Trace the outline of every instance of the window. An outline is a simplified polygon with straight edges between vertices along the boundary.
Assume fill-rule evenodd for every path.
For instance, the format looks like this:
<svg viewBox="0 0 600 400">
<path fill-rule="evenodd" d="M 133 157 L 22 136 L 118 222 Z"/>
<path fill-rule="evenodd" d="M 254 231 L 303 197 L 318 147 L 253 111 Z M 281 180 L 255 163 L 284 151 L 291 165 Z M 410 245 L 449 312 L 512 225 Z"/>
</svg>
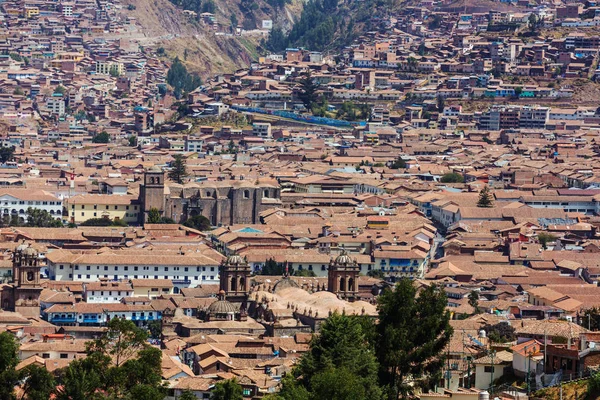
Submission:
<svg viewBox="0 0 600 400">
<path fill-rule="evenodd" d="M 250 197 L 250 191 L 248 190 L 244 190 L 243 195 L 243 196 L 245 199 L 249 199 Z"/>
<path fill-rule="evenodd" d="M 493 366 L 484 366 L 484 372 L 487 373 L 491 373 L 495 372 Z"/>
<path fill-rule="evenodd" d="M 243 390 L 243 395 L 244 397 L 248 397 L 252 395 L 251 389 L 245 388 Z"/>
<path fill-rule="evenodd" d="M 48 359 L 50 358 L 50 354 L 48 353 L 43 353 L 42 356 L 43 359 Z"/>
</svg>

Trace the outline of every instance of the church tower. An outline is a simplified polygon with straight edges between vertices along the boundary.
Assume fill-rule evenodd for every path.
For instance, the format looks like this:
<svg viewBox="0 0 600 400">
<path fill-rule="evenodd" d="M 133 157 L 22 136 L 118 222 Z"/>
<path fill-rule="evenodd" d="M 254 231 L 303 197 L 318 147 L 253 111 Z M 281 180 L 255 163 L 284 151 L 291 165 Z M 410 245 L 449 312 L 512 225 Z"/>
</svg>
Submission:
<svg viewBox="0 0 600 400">
<path fill-rule="evenodd" d="M 238 255 L 233 255 L 220 265 L 220 290 L 224 291 L 224 293 L 229 301 L 233 303 L 245 303 L 248 297 L 249 291 L 251 268 L 245 259 Z"/>
<path fill-rule="evenodd" d="M 41 266 L 38 252 L 30 246 L 22 244 L 15 251 L 13 257 L 13 276 L 12 301 L 11 308 L 25 316 L 40 316 L 40 308 L 39 299 L 42 289 L 40 281 L 40 274 Z"/>
<path fill-rule="evenodd" d="M 357 262 L 350 257 L 345 251 L 343 251 L 335 260 L 331 259 L 328 271 L 328 291 L 332 292 L 342 299 L 350 301 L 355 301 L 358 297 L 358 284 L 357 280 L 360 272 L 360 268 Z"/>
<path fill-rule="evenodd" d="M 141 223 L 146 223 L 150 209 L 154 208 L 158 209 L 163 216 L 165 206 L 164 181 L 165 178 L 164 173 L 159 167 L 155 166 L 144 172 L 144 181 L 140 188 L 139 200 L 141 205 L 140 220 Z"/>
</svg>

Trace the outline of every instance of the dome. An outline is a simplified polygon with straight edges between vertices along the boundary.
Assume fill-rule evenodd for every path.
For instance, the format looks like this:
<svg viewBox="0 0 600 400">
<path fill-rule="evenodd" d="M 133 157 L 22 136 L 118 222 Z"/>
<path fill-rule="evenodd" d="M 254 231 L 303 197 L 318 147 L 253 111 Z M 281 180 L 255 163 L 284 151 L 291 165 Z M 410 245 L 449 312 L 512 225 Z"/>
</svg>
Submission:
<svg viewBox="0 0 600 400">
<path fill-rule="evenodd" d="M 222 314 L 235 313 L 238 311 L 235 305 L 230 302 L 226 300 L 219 300 L 212 303 L 207 310 L 209 314 Z"/>
<path fill-rule="evenodd" d="M 227 264 L 230 265 L 242 265 L 246 264 L 246 262 L 244 258 L 242 256 L 235 254 L 236 255 L 232 255 L 227 258 Z"/>
<path fill-rule="evenodd" d="M 354 262 L 352 258 L 344 251 L 335 259 L 335 264 L 340 265 L 350 265 L 354 264 Z"/>
<path fill-rule="evenodd" d="M 161 168 L 155 165 L 153 166 L 147 170 L 149 171 L 147 172 L 161 173 L 163 172 Z"/>
<path fill-rule="evenodd" d="M 278 292 L 280 290 L 291 287 L 296 288 L 300 288 L 300 287 L 297 282 L 296 282 L 288 277 L 287 277 L 280 280 L 274 285 L 273 290 L 274 292 Z"/>
<path fill-rule="evenodd" d="M 28 246 L 24 243 L 20 245 L 16 248 L 16 250 L 14 251 L 18 252 L 22 252 L 28 248 Z"/>
<path fill-rule="evenodd" d="M 28 247 L 22 251 L 22 254 L 26 256 L 33 257 L 37 257 L 38 255 L 38 251 L 31 247 Z"/>
</svg>

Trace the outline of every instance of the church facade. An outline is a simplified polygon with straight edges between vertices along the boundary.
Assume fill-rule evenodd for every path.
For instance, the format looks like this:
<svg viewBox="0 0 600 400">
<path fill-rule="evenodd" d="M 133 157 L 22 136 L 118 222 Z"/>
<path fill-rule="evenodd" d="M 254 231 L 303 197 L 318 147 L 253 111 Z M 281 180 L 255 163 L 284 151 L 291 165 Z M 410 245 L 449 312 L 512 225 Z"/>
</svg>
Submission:
<svg viewBox="0 0 600 400">
<path fill-rule="evenodd" d="M 144 180 L 140 188 L 139 200 L 141 205 L 140 223 L 145 223 L 152 208 L 158 209 L 164 217 L 170 218 L 179 223 L 193 216 L 202 215 L 209 219 L 212 225 L 253 224 L 260 222 L 260 213 L 267 209 L 280 206 L 280 186 L 256 181 L 240 180 L 195 182 L 183 185 L 175 184 L 165 185 L 165 174 L 160 169 L 155 167 L 144 174 Z"/>
</svg>

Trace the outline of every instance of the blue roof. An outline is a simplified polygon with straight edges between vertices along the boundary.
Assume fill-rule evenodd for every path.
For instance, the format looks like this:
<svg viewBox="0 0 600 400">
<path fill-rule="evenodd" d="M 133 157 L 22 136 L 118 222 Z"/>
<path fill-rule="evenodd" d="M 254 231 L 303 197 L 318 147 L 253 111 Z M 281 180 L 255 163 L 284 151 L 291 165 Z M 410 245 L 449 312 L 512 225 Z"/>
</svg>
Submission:
<svg viewBox="0 0 600 400">
<path fill-rule="evenodd" d="M 263 233 L 263 231 L 253 228 L 249 227 L 248 227 L 241 229 L 236 232 L 247 233 Z"/>
</svg>

